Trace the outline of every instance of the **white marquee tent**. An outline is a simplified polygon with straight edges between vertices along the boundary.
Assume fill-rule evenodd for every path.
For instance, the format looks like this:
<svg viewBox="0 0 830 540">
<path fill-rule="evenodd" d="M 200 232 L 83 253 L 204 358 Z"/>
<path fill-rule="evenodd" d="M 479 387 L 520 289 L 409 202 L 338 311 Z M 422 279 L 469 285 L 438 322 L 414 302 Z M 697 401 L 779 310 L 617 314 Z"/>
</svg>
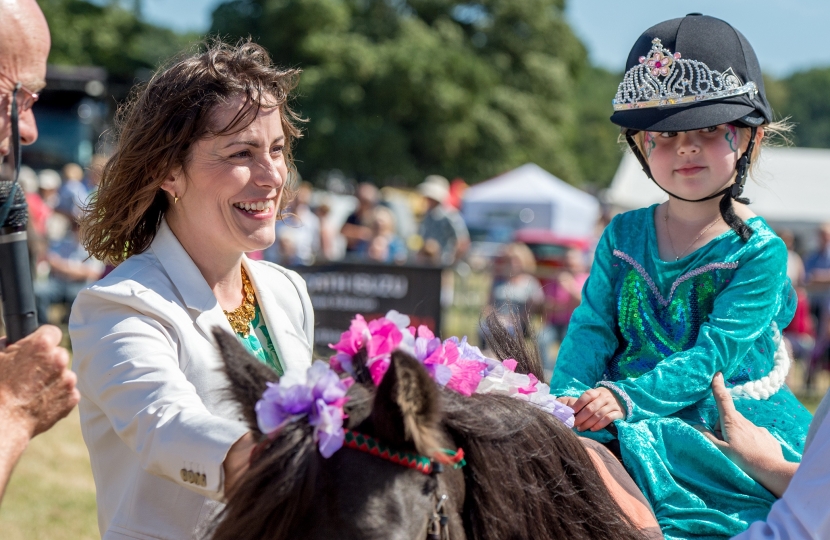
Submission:
<svg viewBox="0 0 830 540">
<path fill-rule="evenodd" d="M 805 148 L 764 148 L 754 173 L 746 183 L 745 194 L 751 201 L 752 210 L 774 224 L 793 226 L 812 226 L 818 223 L 830 221 L 830 150 Z M 607 202 L 623 210 L 641 208 L 667 199 L 667 195 L 647 178 L 633 154 L 627 151 L 606 194 Z"/>
<path fill-rule="evenodd" d="M 471 187 L 464 192 L 462 209 L 464 218 L 471 231 L 513 231 L 524 228 L 545 229 L 563 237 L 586 237 L 592 235 L 600 212 L 600 205 L 595 197 L 572 186 L 534 164 L 526 164 L 518 168 Z"/>
</svg>

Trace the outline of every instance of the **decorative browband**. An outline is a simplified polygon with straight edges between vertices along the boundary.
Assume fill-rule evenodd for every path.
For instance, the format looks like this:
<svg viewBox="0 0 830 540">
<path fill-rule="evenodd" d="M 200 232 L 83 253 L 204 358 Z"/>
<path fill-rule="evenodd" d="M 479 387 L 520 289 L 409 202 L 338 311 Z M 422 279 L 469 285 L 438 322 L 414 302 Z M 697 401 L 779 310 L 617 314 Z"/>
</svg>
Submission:
<svg viewBox="0 0 830 540">
<path fill-rule="evenodd" d="M 679 52 L 672 53 L 663 46 L 659 38 L 654 38 L 648 56 L 640 56 L 638 64 L 627 71 L 612 102 L 615 111 L 660 107 L 666 107 L 748 94 L 752 99 L 758 91 L 756 84 L 751 81 L 744 84 L 734 72 L 731 67 L 722 72 L 710 69 L 706 64 L 695 60 L 683 59 Z"/>
</svg>

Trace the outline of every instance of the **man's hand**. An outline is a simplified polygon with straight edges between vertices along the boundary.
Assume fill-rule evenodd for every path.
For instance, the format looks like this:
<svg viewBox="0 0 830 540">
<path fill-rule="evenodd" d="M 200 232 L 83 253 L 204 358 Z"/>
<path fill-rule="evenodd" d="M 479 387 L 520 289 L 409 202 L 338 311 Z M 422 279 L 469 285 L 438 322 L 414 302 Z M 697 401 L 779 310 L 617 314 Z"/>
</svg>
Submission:
<svg viewBox="0 0 830 540">
<path fill-rule="evenodd" d="M 68 352 L 59 346 L 62 334 L 58 328 L 46 325 L 40 328 L 32 334 L 9 346 L 5 346 L 5 338 L 0 338 L 0 426 L 4 432 L 23 430 L 29 439 L 51 428 L 57 421 L 66 416 L 79 401 L 80 395 L 75 387 L 76 375 L 68 369 L 69 359 Z"/>
<path fill-rule="evenodd" d="M 607 388 L 600 387 L 585 391 L 577 400 L 570 402 L 575 398 L 560 398 L 559 400 L 572 408 L 575 414 L 575 427 L 581 431 L 588 430 L 597 431 L 606 427 L 615 420 L 624 418 L 625 414 L 623 408 L 615 394 Z"/>
<path fill-rule="evenodd" d="M 720 418 L 720 432 L 713 433 L 699 426 L 699 431 L 721 450 L 725 455 L 750 476 L 778 497 L 782 495 L 797 468 L 797 463 L 786 462 L 780 444 L 766 428 L 756 426 L 736 410 L 731 396 L 725 387 L 722 374 L 717 373 L 712 382 L 712 390 L 718 407 Z"/>
</svg>

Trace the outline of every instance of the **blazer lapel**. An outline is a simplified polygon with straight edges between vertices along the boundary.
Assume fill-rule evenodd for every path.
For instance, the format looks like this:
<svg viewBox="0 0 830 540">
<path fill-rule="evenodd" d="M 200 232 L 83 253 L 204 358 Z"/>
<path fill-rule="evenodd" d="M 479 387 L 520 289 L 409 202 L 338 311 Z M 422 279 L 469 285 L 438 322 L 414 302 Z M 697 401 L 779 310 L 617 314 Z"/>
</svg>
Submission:
<svg viewBox="0 0 830 540">
<path fill-rule="evenodd" d="M 190 310 L 198 312 L 194 322 L 209 341 L 213 343 L 213 329 L 218 326 L 227 332 L 234 333 L 212 291 L 199 270 L 167 224 L 163 219 L 151 248 L 170 279 L 186 307 Z"/>
<path fill-rule="evenodd" d="M 310 364 L 312 351 L 304 333 L 296 329 L 278 300 L 272 286 L 267 288 L 264 276 L 258 275 L 256 265 L 252 265 L 247 257 L 243 257 L 243 263 L 250 278 L 258 300 L 261 312 L 280 359 L 286 370 L 300 370 L 304 373 Z M 293 286 L 286 280 L 286 285 L 294 292 Z"/>
</svg>

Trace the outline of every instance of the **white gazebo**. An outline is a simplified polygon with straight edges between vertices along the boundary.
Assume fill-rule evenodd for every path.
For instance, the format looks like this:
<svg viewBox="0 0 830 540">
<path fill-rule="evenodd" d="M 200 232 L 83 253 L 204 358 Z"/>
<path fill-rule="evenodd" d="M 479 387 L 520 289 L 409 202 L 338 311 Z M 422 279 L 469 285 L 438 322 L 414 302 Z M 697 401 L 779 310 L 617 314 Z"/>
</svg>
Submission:
<svg viewBox="0 0 830 540">
<path fill-rule="evenodd" d="M 561 237 L 582 238 L 592 236 L 600 211 L 600 205 L 595 197 L 565 182 L 538 166 L 530 163 L 469 188 L 464 192 L 462 212 L 468 227 L 473 231 L 480 231 L 507 232 L 528 228 L 549 230 Z"/>
</svg>

